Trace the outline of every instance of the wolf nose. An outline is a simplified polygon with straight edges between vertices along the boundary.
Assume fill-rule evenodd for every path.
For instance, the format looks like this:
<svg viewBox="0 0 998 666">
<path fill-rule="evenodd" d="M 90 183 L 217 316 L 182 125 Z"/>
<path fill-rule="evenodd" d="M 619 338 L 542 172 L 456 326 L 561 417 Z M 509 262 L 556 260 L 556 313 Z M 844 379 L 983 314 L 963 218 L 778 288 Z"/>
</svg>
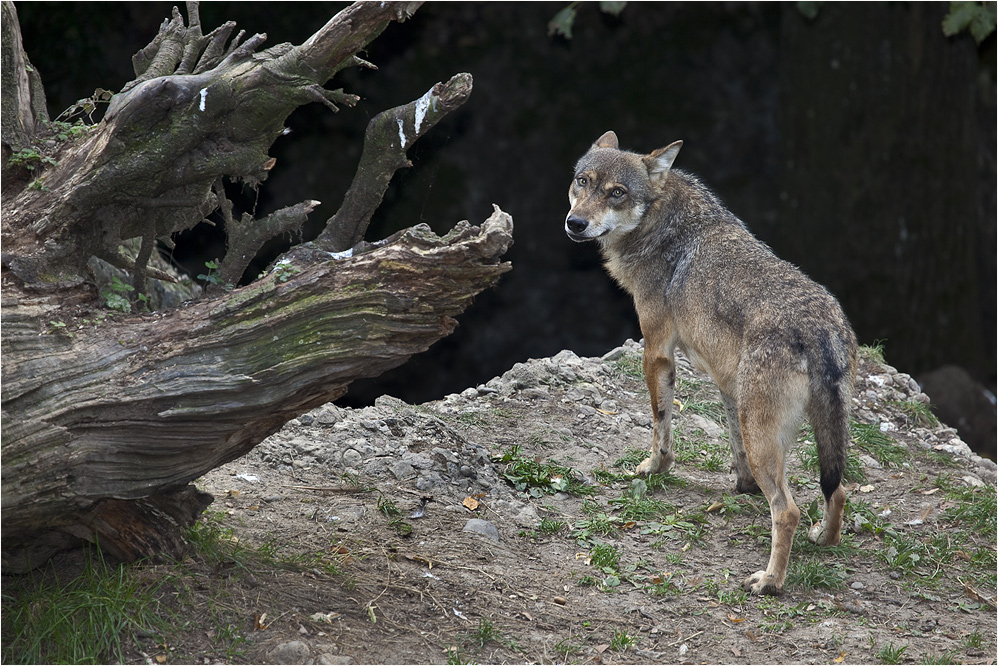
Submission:
<svg viewBox="0 0 998 666">
<path fill-rule="evenodd" d="M 569 216 L 566 221 L 566 226 L 569 231 L 573 233 L 580 234 L 585 231 L 588 226 L 588 221 L 584 219 L 574 216 Z"/>
</svg>

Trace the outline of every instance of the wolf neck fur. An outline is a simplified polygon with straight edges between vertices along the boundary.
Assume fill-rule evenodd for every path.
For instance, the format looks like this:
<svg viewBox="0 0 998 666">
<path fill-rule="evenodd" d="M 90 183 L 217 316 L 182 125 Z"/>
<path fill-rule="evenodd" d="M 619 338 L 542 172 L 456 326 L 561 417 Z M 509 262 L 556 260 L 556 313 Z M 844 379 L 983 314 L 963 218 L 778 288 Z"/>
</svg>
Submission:
<svg viewBox="0 0 998 666">
<path fill-rule="evenodd" d="M 651 288 L 660 294 L 676 279 L 682 279 L 698 247 L 697 238 L 718 225 L 735 225 L 744 229 L 742 222 L 732 215 L 718 216 L 715 212 L 724 208 L 718 206 L 717 197 L 691 174 L 673 168 L 653 200 L 649 201 L 640 222 L 634 229 L 623 235 L 599 239 L 601 250 L 607 270 L 621 286 L 635 297 Z M 653 262 L 642 259 L 649 256 L 657 257 Z"/>
</svg>

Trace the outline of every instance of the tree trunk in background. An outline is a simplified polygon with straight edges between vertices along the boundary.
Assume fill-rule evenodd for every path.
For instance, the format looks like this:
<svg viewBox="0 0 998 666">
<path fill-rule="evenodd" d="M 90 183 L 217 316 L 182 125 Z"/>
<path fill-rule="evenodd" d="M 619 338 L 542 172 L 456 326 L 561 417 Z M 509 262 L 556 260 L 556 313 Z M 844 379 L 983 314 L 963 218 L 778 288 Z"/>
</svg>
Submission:
<svg viewBox="0 0 998 666">
<path fill-rule="evenodd" d="M 783 12 L 781 76 L 783 159 L 781 185 L 781 227 L 793 230 L 795 219 L 806 233 L 790 233 L 772 243 L 786 259 L 822 267 L 812 275 L 839 295 L 861 339 L 884 340 L 889 361 L 914 373 L 954 361 L 978 370 L 978 378 L 985 382 L 990 372 L 974 361 L 983 357 L 994 359 L 993 330 L 994 304 L 982 284 L 994 279 L 995 218 L 982 214 L 980 166 L 965 156 L 978 154 L 978 122 L 994 124 L 994 117 L 978 118 L 977 48 L 969 35 L 946 39 L 940 27 L 948 6 L 940 3 L 823 4 L 812 22 L 790 5 Z M 938 324 L 951 331 L 946 346 L 931 343 L 931 329 Z M 894 255 L 888 262 L 875 249 L 892 242 Z M 902 353 L 891 342 L 912 338 L 905 348 L 919 352 Z M 823 254 L 820 261 L 804 260 L 817 247 Z M 853 35 L 845 45 L 840 35 Z"/>
<path fill-rule="evenodd" d="M 226 177 L 258 188 L 276 162 L 266 154 L 291 110 L 310 101 L 353 104 L 355 97 L 322 86 L 347 64 L 366 64 L 354 55 L 391 21 L 407 19 L 419 3 L 357 3 L 343 10 L 300 46 L 285 44 L 257 53 L 266 35 L 232 38 L 233 22 L 202 34 L 196 3 L 188 3 L 188 26 L 176 8 L 151 44 L 133 57 L 137 78 L 111 99 L 106 117 L 95 126 L 73 128 L 43 123 L 44 98 L 28 76 L 12 4 L 4 2 L 4 153 L 21 159 L 3 167 L 2 514 L 4 573 L 37 567 L 56 551 L 86 539 L 124 560 L 181 553 L 180 527 L 192 523 L 212 499 L 187 483 L 246 452 L 294 416 L 343 395 L 351 380 L 379 375 L 449 334 L 472 298 L 511 268 L 499 260 L 512 242 L 512 219 L 497 208 L 480 228 L 463 222 L 441 238 L 421 224 L 374 245 L 334 246 L 319 239 L 289 253 L 250 285 L 232 290 L 252 256 L 272 236 L 298 229 L 318 202 L 309 200 L 259 219 L 247 214 L 235 219 L 222 182 Z M 381 113 L 372 122 L 370 158 L 362 161 L 354 181 L 357 192 L 327 224 L 338 242 L 359 240 L 395 171 L 408 165 L 405 150 L 471 94 L 471 75 L 460 74 L 429 89 L 419 100 Z M 118 294 L 121 309 L 138 309 L 152 279 L 177 279 L 154 265 L 155 246 L 217 211 L 224 222 L 229 245 L 209 283 L 209 298 L 144 315 L 114 313 L 99 306 L 92 273 L 97 258 L 128 272 Z M 8 64 L 22 69 L 8 88 Z"/>
</svg>

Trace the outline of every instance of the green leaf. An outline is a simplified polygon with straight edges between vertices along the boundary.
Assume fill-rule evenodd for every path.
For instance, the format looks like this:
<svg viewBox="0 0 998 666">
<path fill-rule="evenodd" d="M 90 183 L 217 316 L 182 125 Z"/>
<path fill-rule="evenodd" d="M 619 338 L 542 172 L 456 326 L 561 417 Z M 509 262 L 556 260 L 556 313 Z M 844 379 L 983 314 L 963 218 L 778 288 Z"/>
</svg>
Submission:
<svg viewBox="0 0 998 666">
<path fill-rule="evenodd" d="M 619 15 L 627 5 L 627 1 L 600 1 L 599 6 L 601 11 L 615 16 Z"/>
<path fill-rule="evenodd" d="M 549 37 L 558 34 L 563 36 L 567 39 L 572 39 L 572 27 L 576 14 L 574 5 L 569 5 L 557 13 L 548 23 L 548 31 Z"/>
<path fill-rule="evenodd" d="M 950 12 L 942 20 L 942 30 L 945 36 L 952 37 L 964 31 L 969 31 L 975 40 L 979 44 L 996 30 L 996 3 L 963 2 L 950 2 Z"/>
<path fill-rule="evenodd" d="M 814 20 L 818 15 L 822 2 L 814 1 L 799 1 L 797 5 L 798 10 L 803 16 L 809 20 Z"/>
</svg>

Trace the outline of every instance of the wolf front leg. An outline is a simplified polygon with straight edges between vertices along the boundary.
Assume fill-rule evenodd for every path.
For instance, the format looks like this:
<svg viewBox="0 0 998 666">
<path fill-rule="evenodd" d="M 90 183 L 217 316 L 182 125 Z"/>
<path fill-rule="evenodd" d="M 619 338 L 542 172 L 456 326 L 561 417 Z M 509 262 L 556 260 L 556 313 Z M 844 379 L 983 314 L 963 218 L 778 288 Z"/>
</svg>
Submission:
<svg viewBox="0 0 998 666">
<path fill-rule="evenodd" d="M 650 452 L 650 457 L 636 467 L 636 474 L 646 475 L 656 473 L 665 473 L 671 469 L 675 460 L 672 438 L 672 417 L 675 377 L 675 365 L 672 357 L 673 351 L 652 343 L 652 339 L 646 337 L 646 344 L 643 359 L 643 368 L 650 395 L 653 412 L 653 440 Z"/>
</svg>

